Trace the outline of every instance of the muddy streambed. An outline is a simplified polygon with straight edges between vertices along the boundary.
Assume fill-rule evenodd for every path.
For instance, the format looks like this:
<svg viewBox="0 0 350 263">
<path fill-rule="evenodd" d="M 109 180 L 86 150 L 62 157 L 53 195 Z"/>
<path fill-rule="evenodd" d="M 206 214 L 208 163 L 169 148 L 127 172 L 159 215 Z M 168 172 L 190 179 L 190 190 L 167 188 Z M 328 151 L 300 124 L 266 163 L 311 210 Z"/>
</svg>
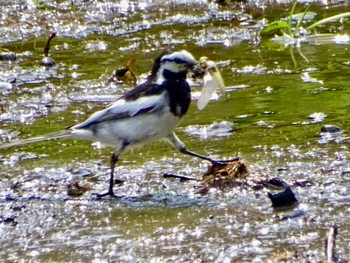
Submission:
<svg viewBox="0 0 350 263">
<path fill-rule="evenodd" d="M 204 55 L 217 62 L 227 86 L 226 98 L 211 101 L 204 111 L 197 110 L 195 101 L 201 83 L 192 80 L 194 102 L 177 131 L 189 149 L 218 158 L 240 156 L 251 172 L 245 182 L 226 189 L 211 188 L 206 193 L 198 193 L 201 182 L 164 178 L 165 173 L 201 178 L 209 163 L 181 155 L 165 143 L 156 143 L 123 155 L 116 174 L 124 183 L 114 187 L 119 199 L 107 198 L 98 201 L 93 193 L 106 191 L 108 185 L 110 150 L 88 142 L 67 140 L 43 142 L 0 151 L 0 258 L 2 262 L 274 262 L 286 260 L 317 262 L 325 258 L 324 241 L 332 225 L 337 225 L 336 252 L 339 258 L 350 260 L 350 189 L 349 137 L 350 131 L 350 85 L 349 19 L 343 18 L 315 28 L 309 38 L 297 43 L 258 34 L 265 24 L 288 16 L 292 5 L 290 1 L 229 1 L 224 5 L 203 1 L 19 1 L 0 1 L 0 46 L 2 57 L 0 63 L 0 143 L 55 132 L 83 120 L 93 112 L 102 108 L 132 87 L 127 83 L 109 81 L 113 72 L 135 57 L 133 69 L 139 83 L 144 81 L 155 57 L 165 48 L 187 49 L 198 58 Z M 300 205 L 279 212 L 273 209 L 267 193 L 279 193 L 283 187 L 250 187 L 258 181 L 275 178 L 291 186 Z M 315 1 L 308 10 L 315 13 L 314 21 L 350 10 L 349 3 L 342 1 Z M 52 40 L 49 55 L 55 62 L 50 68 L 41 65 L 45 43 L 52 32 L 58 34 Z M 67 188 L 73 181 L 92 188 L 78 198 L 67 194 Z M 295 13 L 304 12 L 307 0 L 296 6 Z M 307 16 L 302 26 L 312 23 Z"/>
</svg>

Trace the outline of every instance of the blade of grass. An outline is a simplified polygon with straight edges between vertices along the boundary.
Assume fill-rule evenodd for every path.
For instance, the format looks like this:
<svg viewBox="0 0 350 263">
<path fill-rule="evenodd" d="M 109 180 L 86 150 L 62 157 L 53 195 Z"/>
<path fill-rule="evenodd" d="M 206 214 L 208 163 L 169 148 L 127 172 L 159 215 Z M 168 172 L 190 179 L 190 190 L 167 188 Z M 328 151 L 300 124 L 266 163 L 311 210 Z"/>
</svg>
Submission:
<svg viewBox="0 0 350 263">
<path fill-rule="evenodd" d="M 299 20 L 296 27 L 296 31 L 299 35 L 299 29 L 301 24 L 304 19 L 304 18 L 308 12 L 309 9 L 312 4 L 312 3 L 308 5 L 304 12 L 302 16 Z"/>
<path fill-rule="evenodd" d="M 306 56 L 301 52 L 300 48 L 297 48 L 297 50 L 300 56 L 309 64 L 310 64 L 310 62 Z"/>
<path fill-rule="evenodd" d="M 297 61 L 296 61 L 293 50 L 294 50 L 294 46 L 291 45 L 290 48 L 290 53 L 294 66 L 295 69 L 297 69 L 298 65 Z"/>
<path fill-rule="evenodd" d="M 297 0 L 294 0 L 292 8 L 289 16 L 288 23 L 288 31 L 290 36 L 292 36 L 292 17 L 294 13 L 295 8 L 297 3 Z"/>
<path fill-rule="evenodd" d="M 339 20 L 338 19 L 350 16 L 350 12 L 345 12 L 347 13 L 344 13 L 333 16 L 323 19 L 307 27 L 306 30 L 310 30 L 317 26 L 330 22 L 335 20 Z"/>
</svg>

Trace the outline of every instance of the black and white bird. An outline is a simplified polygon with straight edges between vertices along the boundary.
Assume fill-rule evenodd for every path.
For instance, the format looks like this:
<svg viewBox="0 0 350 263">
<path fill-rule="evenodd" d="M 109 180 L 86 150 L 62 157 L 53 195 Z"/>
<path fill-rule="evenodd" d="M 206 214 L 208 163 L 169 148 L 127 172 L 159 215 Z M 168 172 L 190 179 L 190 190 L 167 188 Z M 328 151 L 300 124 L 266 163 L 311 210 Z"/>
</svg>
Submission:
<svg viewBox="0 0 350 263">
<path fill-rule="evenodd" d="M 195 59 L 189 52 L 184 50 L 172 52 L 165 51 L 155 60 L 152 71 L 146 82 L 138 86 L 121 97 L 104 109 L 96 112 L 83 122 L 70 127 L 63 131 L 39 137 L 18 141 L 3 145 L 0 145 L 0 149 L 2 149 L 40 141 L 64 138 L 82 139 L 100 142 L 105 145 L 114 147 L 115 151 L 112 155 L 111 160 L 109 188 L 107 192 L 97 196 L 101 197 L 109 195 L 114 196 L 113 186 L 114 184 L 114 170 L 120 154 L 129 149 L 159 139 L 164 139 L 171 143 L 176 149 L 185 154 L 203 159 L 213 163 L 226 162 L 234 160 L 218 161 L 212 159 L 187 150 L 184 145 L 175 134 L 174 130 L 188 110 L 191 100 L 191 90 L 186 78 L 188 71 L 194 68 L 197 63 Z"/>
</svg>

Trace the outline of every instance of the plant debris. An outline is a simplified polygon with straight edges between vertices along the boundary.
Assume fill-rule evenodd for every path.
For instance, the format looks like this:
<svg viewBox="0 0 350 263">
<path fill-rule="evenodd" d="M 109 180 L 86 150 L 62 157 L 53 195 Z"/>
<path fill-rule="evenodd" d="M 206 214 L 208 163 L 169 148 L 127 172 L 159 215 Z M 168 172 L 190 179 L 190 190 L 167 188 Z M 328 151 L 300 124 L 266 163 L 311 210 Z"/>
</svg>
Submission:
<svg viewBox="0 0 350 263">
<path fill-rule="evenodd" d="M 50 44 L 51 40 L 55 37 L 56 37 L 56 33 L 54 32 L 53 32 L 48 39 L 44 49 L 44 57 L 41 62 L 41 64 L 48 68 L 53 66 L 55 65 L 55 61 L 50 57 L 49 58 Z"/>
<path fill-rule="evenodd" d="M 203 175 L 202 182 L 211 187 L 224 188 L 228 186 L 232 186 L 236 185 L 236 181 L 240 179 L 245 179 L 248 174 L 248 169 L 244 162 L 240 160 L 237 160 L 223 164 L 219 163 L 215 163 L 209 167 L 207 172 Z"/>
<path fill-rule="evenodd" d="M 127 85 L 131 85 L 135 86 L 137 83 L 137 79 L 136 74 L 132 71 L 131 67 L 133 66 L 135 62 L 135 58 L 130 58 L 132 59 L 128 60 L 126 64 L 122 68 L 115 70 L 115 71 L 108 81 L 109 82 L 113 81 L 118 82 L 118 81 L 123 83 Z"/>
<path fill-rule="evenodd" d="M 75 197 L 83 195 L 86 192 L 92 189 L 92 188 L 89 184 L 85 183 L 81 185 L 77 182 L 76 181 L 69 183 L 67 186 L 67 195 Z"/>
</svg>

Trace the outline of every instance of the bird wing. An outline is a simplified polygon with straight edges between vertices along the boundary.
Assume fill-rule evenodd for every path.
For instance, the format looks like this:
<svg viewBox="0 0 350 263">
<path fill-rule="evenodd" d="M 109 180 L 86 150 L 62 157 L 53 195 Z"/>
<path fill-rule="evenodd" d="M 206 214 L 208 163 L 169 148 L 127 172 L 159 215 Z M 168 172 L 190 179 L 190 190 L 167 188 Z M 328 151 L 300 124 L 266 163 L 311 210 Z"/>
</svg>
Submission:
<svg viewBox="0 0 350 263">
<path fill-rule="evenodd" d="M 98 111 L 91 115 L 88 119 L 83 122 L 68 128 L 79 129 L 83 129 L 88 127 L 91 125 L 107 121 L 116 120 L 124 118 L 128 118 L 136 116 L 142 114 L 148 113 L 165 106 L 166 102 L 164 90 L 161 93 L 158 85 L 153 84 L 153 93 L 150 86 L 146 93 L 144 87 L 140 90 L 143 96 L 136 96 L 133 89 L 133 97 L 127 94 L 120 98 L 110 105 L 105 109 Z"/>
</svg>

